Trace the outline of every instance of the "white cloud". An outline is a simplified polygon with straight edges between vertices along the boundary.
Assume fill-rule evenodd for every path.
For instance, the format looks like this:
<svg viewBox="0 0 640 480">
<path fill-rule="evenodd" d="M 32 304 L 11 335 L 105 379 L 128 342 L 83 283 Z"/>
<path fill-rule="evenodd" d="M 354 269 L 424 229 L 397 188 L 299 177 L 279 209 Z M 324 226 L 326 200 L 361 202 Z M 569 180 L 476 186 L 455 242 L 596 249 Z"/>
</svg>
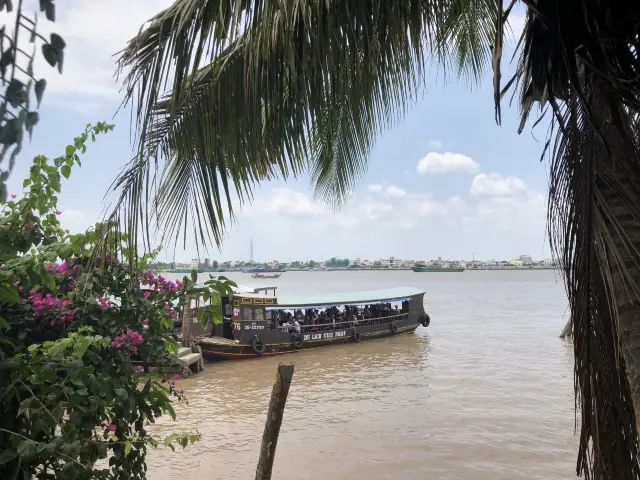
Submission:
<svg viewBox="0 0 640 480">
<path fill-rule="evenodd" d="M 68 229 L 72 233 L 78 233 L 86 231 L 90 227 L 91 227 L 98 221 L 96 215 L 91 215 L 79 209 L 66 209 L 62 207 L 60 209 L 61 213 L 59 217 L 60 224 L 64 229 Z"/>
<path fill-rule="evenodd" d="M 327 214 L 327 210 L 321 205 L 315 202 L 308 196 L 302 193 L 294 191 L 288 188 L 272 188 L 269 196 L 264 201 L 255 201 L 258 212 L 262 214 L 288 216 L 314 216 Z"/>
<path fill-rule="evenodd" d="M 505 177 L 497 173 L 490 173 L 488 174 L 482 173 L 475 176 L 472 182 L 470 193 L 473 195 L 500 196 L 509 196 L 524 192 L 526 190 L 526 186 L 523 180 L 514 176 Z"/>
<path fill-rule="evenodd" d="M 545 203 L 543 194 L 527 190 L 511 196 L 464 195 L 442 196 L 424 192 L 416 193 L 409 190 L 402 197 L 388 197 L 384 195 L 387 185 L 381 192 L 365 193 L 356 199 L 349 200 L 337 213 L 314 201 L 311 194 L 292 186 L 272 188 L 266 185 L 257 192 L 252 205 L 247 204 L 229 233 L 230 240 L 223 245 L 222 259 L 247 259 L 249 239 L 254 238 L 256 258 L 260 260 L 293 260 L 307 258 L 317 260 L 334 256 L 353 258 L 358 256 L 372 260 L 390 255 L 402 258 L 427 259 L 439 256 L 456 258 L 475 255 L 482 259 L 508 259 L 527 251 L 542 258 L 545 236 Z M 178 252 L 180 258 L 188 259 L 196 255 L 195 248 L 190 247 L 188 252 Z"/>
<path fill-rule="evenodd" d="M 384 187 L 382 185 L 378 184 L 371 184 L 369 185 L 368 185 L 367 189 L 372 192 L 380 192 L 382 191 Z"/>
<path fill-rule="evenodd" d="M 442 204 L 432 200 L 428 199 L 418 201 L 410 202 L 408 206 L 409 210 L 415 214 L 421 216 L 444 216 L 447 212 L 446 207 Z"/>
<path fill-rule="evenodd" d="M 408 210 L 417 215 L 427 217 L 439 217 L 452 216 L 456 217 L 460 216 L 466 212 L 468 208 L 467 204 L 461 197 L 457 196 L 452 197 L 444 202 L 440 202 L 433 199 L 429 194 L 426 198 L 409 202 L 407 206 Z"/>
<path fill-rule="evenodd" d="M 442 148 L 443 144 L 440 140 L 430 140 L 429 143 L 429 145 L 431 148 L 438 149 Z"/>
<path fill-rule="evenodd" d="M 94 107 L 95 101 L 113 108 L 113 100 L 123 98 L 115 78 L 117 53 L 125 48 L 127 41 L 137 34 L 142 24 L 170 5 L 173 0 L 111 0 L 107 2 L 96 0 L 79 0 L 56 3 L 56 23 L 48 22 L 40 12 L 38 2 L 34 0 L 26 0 L 25 11 L 30 19 L 36 11 L 38 15 L 37 32 L 47 38 L 52 31 L 60 34 L 66 42 L 65 55 L 62 74 L 47 64 L 44 60 L 38 47 L 34 70 L 37 77 L 46 77 L 47 83 L 44 101 L 56 95 L 69 99 L 68 102 L 56 101 L 54 105 L 77 110 L 78 95 L 90 97 L 86 104 Z M 4 13 L 0 15 L 1 22 L 11 25 L 12 21 L 7 22 L 11 17 L 15 18 L 15 13 L 9 14 Z"/>
<path fill-rule="evenodd" d="M 436 152 L 430 152 L 419 162 L 416 168 L 417 172 L 421 174 L 433 174 L 453 172 L 473 173 L 479 170 L 477 162 L 470 157 L 459 153 L 455 153 L 447 152 L 443 154 Z"/>
<path fill-rule="evenodd" d="M 367 219 L 372 220 L 377 220 L 384 216 L 393 210 L 393 206 L 387 203 L 380 202 L 370 199 L 366 199 L 356 207 L 356 213 L 362 213 Z"/>
<path fill-rule="evenodd" d="M 404 189 L 397 187 L 393 185 L 389 185 L 386 189 L 384 195 L 386 197 L 396 198 L 405 196 L 408 193 Z"/>
</svg>

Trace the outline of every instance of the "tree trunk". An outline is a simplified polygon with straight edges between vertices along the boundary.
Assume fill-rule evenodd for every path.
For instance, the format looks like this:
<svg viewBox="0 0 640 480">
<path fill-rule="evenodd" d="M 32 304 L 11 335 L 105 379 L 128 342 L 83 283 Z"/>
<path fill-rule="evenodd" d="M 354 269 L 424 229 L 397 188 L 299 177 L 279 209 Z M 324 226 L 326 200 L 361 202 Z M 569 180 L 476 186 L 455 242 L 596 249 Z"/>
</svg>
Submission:
<svg viewBox="0 0 640 480">
<path fill-rule="evenodd" d="M 616 192 L 608 188 L 602 188 L 604 197 L 607 207 L 615 218 L 621 231 L 621 235 L 612 235 L 615 247 L 609 254 L 619 256 L 618 262 L 611 262 L 610 271 L 617 312 L 619 345 L 624 361 L 624 367 L 628 381 L 635 414 L 636 429 L 640 432 L 640 293 L 638 289 L 640 285 L 640 268 L 638 254 L 640 250 L 640 222 L 635 219 L 620 197 Z M 620 178 L 619 182 L 626 189 L 637 189 L 629 180 Z"/>
<path fill-rule="evenodd" d="M 640 191 L 640 158 L 638 154 L 634 113 L 611 96 L 599 77 L 585 73 L 580 80 L 580 92 L 572 90 L 567 101 L 567 111 L 562 113 L 563 126 L 554 150 L 551 168 L 549 215 L 552 250 L 561 255 L 571 314 L 575 365 L 576 400 L 581 416 L 581 427 L 577 474 L 601 480 L 630 480 L 640 478 L 638 431 L 640 412 Z"/>
</svg>

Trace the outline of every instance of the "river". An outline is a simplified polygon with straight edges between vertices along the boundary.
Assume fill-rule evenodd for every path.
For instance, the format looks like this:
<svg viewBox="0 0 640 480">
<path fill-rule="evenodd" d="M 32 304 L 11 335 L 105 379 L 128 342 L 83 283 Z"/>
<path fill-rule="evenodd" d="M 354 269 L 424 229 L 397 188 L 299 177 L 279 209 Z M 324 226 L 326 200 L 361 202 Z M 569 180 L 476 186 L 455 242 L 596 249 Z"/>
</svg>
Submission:
<svg viewBox="0 0 640 480">
<path fill-rule="evenodd" d="M 462 273 L 366 272 L 326 272 L 286 272 L 277 280 L 252 281 L 249 274 L 233 273 L 227 275 L 240 284 L 274 284 L 280 294 L 335 292 L 409 286 L 426 289 L 425 307 L 431 318 L 430 328 L 419 327 L 415 334 L 353 344 L 309 350 L 290 355 L 205 365 L 205 371 L 178 382 L 188 397 L 189 406 L 177 405 L 178 420 L 160 419 L 151 432 L 162 436 L 173 431 L 198 430 L 204 435 L 199 443 L 174 453 L 162 447 L 149 453 L 149 479 L 250 479 L 254 477 L 271 387 L 278 361 L 295 362 L 295 372 L 277 448 L 273 477 L 278 480 L 323 479 L 401 479 L 546 480 L 574 478 L 578 438 L 574 431 L 573 364 L 571 343 L 559 339 L 567 302 L 560 276 L 555 271 L 466 271 Z"/>
</svg>

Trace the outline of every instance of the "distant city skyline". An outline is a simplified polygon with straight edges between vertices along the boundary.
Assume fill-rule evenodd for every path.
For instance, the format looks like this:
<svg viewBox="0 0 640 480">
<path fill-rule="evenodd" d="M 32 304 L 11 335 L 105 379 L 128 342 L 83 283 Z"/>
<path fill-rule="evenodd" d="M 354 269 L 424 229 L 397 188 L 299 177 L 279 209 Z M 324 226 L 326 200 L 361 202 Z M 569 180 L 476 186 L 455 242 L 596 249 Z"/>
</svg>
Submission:
<svg viewBox="0 0 640 480">
<path fill-rule="evenodd" d="M 279 264 L 304 263 L 312 262 L 318 264 L 327 263 L 331 261 L 341 261 L 348 260 L 350 264 L 357 261 L 364 262 L 382 262 L 394 260 L 400 263 L 415 262 L 430 262 L 439 260 L 445 262 L 462 262 L 471 263 L 474 261 L 483 263 L 520 261 L 524 263 L 536 263 L 546 261 L 550 261 L 551 257 L 540 258 L 536 258 L 531 255 L 523 254 L 512 258 L 499 258 L 481 259 L 474 256 L 468 259 L 462 258 L 446 258 L 442 257 L 424 258 L 404 258 L 397 256 L 382 257 L 369 259 L 358 257 L 351 258 L 334 256 L 327 258 L 311 258 L 284 260 L 273 259 L 263 261 L 259 260 L 227 259 L 206 258 L 186 260 L 179 260 L 167 262 L 160 259 L 156 260 L 160 263 L 166 263 L 180 265 L 190 265 L 197 261 L 201 266 L 203 265 L 207 267 L 215 263 L 219 264 L 231 262 L 233 264 L 243 263 L 244 264 L 270 264 L 275 263 Z"/>
</svg>

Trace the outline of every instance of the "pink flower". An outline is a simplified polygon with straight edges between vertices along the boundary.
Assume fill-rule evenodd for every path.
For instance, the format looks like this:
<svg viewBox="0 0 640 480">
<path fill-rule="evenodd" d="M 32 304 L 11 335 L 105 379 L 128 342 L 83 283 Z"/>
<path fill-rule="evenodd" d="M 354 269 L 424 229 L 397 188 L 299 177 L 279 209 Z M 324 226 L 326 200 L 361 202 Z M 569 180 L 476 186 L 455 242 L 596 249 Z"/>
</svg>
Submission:
<svg viewBox="0 0 640 480">
<path fill-rule="evenodd" d="M 115 432 L 116 428 L 116 425 L 114 423 L 110 423 L 108 426 L 108 430 L 112 432 Z"/>
<path fill-rule="evenodd" d="M 14 199 L 18 196 L 15 194 L 11 194 L 11 198 Z"/>
<path fill-rule="evenodd" d="M 184 396 L 184 391 L 182 388 L 179 392 L 179 395 Z"/>
<path fill-rule="evenodd" d="M 63 213 L 59 210 L 56 210 L 55 213 L 56 215 L 60 215 Z"/>
<path fill-rule="evenodd" d="M 113 341 L 115 342 L 111 342 L 111 347 L 115 348 L 116 349 L 120 348 L 120 343 Z"/>
<path fill-rule="evenodd" d="M 164 307 L 165 310 L 168 311 L 169 311 L 171 307 L 170 306 L 169 304 L 166 304 Z"/>
<path fill-rule="evenodd" d="M 146 291 L 144 293 L 144 297 L 148 297 L 150 296 L 150 292 Z"/>
<path fill-rule="evenodd" d="M 140 365 L 136 367 L 136 372 L 139 373 L 143 373 L 144 371 L 144 367 Z"/>
<path fill-rule="evenodd" d="M 147 318 L 143 320 L 144 325 L 145 324 L 149 324 L 150 323 L 150 319 Z"/>
</svg>

